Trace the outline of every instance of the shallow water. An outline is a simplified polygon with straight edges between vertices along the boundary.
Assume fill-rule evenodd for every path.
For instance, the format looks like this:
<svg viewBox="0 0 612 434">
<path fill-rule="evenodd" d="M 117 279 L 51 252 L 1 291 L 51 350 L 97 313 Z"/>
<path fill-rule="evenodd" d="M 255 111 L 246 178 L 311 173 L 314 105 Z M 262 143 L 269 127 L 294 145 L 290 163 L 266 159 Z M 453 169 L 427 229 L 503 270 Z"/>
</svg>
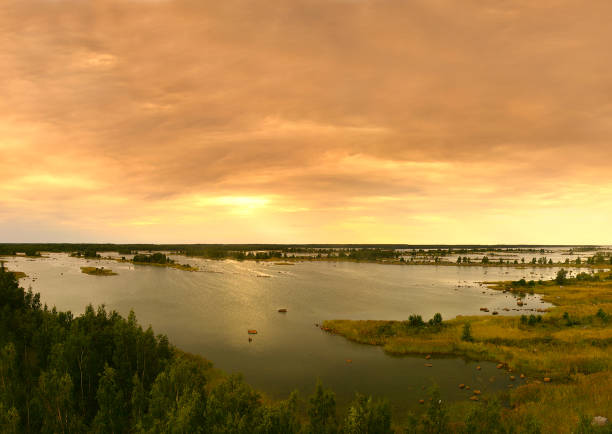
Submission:
<svg viewBox="0 0 612 434">
<path fill-rule="evenodd" d="M 356 344 L 321 331 L 314 325 L 326 319 L 405 319 L 414 312 L 429 320 L 438 311 L 446 319 L 461 315 L 478 315 L 482 306 L 503 314 L 532 313 L 514 310 L 505 313 L 502 308 L 517 309 L 515 297 L 478 285 L 482 281 L 552 278 L 558 269 L 519 269 L 501 267 L 407 266 L 344 262 L 302 262 L 292 266 L 250 262 L 212 261 L 175 256 L 178 262 L 198 265 L 203 272 L 186 272 L 164 267 L 140 266 L 106 260 L 82 260 L 63 254 L 48 254 L 43 259 L 6 258 L 9 268 L 27 273 L 21 284 L 41 293 L 43 302 L 81 314 L 87 304 L 102 304 L 125 315 L 133 308 L 142 326 L 152 325 L 156 333 L 165 333 L 179 348 L 203 355 L 225 372 L 241 372 L 251 385 L 273 397 L 285 397 L 297 387 L 304 396 L 311 393 L 317 377 L 336 392 L 340 406 L 346 404 L 356 392 L 388 397 L 397 411 L 415 406 L 419 399 L 427 397 L 422 389 L 436 382 L 446 400 L 470 397 L 470 392 L 457 389 L 459 383 L 468 384 L 485 392 L 506 388 L 510 382 L 507 375 L 498 370 L 490 363 L 467 362 L 456 358 L 435 358 L 427 368 L 423 357 L 391 357 L 377 347 Z M 85 265 L 111 268 L 120 275 L 106 277 L 85 275 L 79 271 Z M 527 296 L 525 310 L 548 306 L 536 296 Z M 256 329 L 258 333 L 249 343 L 247 329 Z M 288 308 L 287 314 L 277 313 L 278 308 Z"/>
</svg>

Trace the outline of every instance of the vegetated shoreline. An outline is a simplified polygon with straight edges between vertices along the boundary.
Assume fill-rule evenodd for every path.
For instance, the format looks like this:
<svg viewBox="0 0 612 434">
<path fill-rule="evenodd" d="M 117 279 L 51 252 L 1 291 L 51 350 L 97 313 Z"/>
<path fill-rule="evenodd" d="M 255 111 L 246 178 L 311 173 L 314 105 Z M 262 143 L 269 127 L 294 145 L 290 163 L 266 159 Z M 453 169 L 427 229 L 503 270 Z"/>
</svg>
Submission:
<svg viewBox="0 0 612 434">
<path fill-rule="evenodd" d="M 612 264 L 592 264 L 582 263 L 582 264 L 559 262 L 548 264 L 520 263 L 516 264 L 511 262 L 510 263 L 488 262 L 489 263 L 476 262 L 458 263 L 450 261 L 441 261 L 437 262 L 425 261 L 372 260 L 348 258 L 330 257 L 332 258 L 324 257 L 319 258 L 302 256 L 303 257 L 292 257 L 280 258 L 276 257 L 266 258 L 243 258 L 238 261 L 246 261 L 272 263 L 275 265 L 291 265 L 303 262 L 326 262 L 339 263 L 343 262 L 356 263 L 388 265 L 413 266 L 441 266 L 464 267 L 501 267 L 518 269 L 551 268 L 562 268 L 604 270 L 612 268 Z M 111 260 L 122 263 L 130 263 L 136 265 L 149 265 L 153 266 L 173 268 L 184 271 L 200 271 L 198 267 L 191 266 L 187 264 L 175 264 L 169 263 L 163 264 L 143 262 L 135 262 L 132 260 L 113 257 L 108 256 L 99 258 L 89 258 L 85 257 L 81 258 L 86 260 L 95 259 Z M 216 261 L 237 260 L 232 258 L 212 258 L 204 256 L 191 255 L 187 257 Z M 36 256 L 26 258 L 35 259 L 49 258 L 49 256 Z M 10 257 L 26 257 L 22 255 L 0 255 Z M 176 255 L 186 256 L 187 255 L 177 253 Z M 282 258 L 282 262 L 278 261 Z"/>
<path fill-rule="evenodd" d="M 344 262 L 410 266 L 443 266 L 466 267 L 500 267 L 520 269 L 547 268 L 580 268 L 601 270 L 612 269 L 612 264 L 580 264 L 559 262 L 550 264 L 518 263 L 520 264 L 495 262 L 483 263 L 479 262 L 459 263 L 448 261 L 433 262 L 423 261 L 411 261 L 371 260 L 332 257 L 334 258 L 301 257 L 289 258 L 282 258 L 283 261 L 296 263 L 305 262 Z M 253 258 L 240 259 L 246 261 L 273 263 L 277 264 L 278 258 L 257 259 Z M 196 258 L 221 261 L 230 259 L 232 258 L 210 258 L 202 256 L 190 256 Z"/>
<path fill-rule="evenodd" d="M 409 321 L 385 320 L 325 320 L 322 325 L 327 331 L 360 343 L 382 346 L 385 351 L 397 355 L 420 355 L 424 354 L 467 357 L 472 360 L 484 360 L 506 364 L 513 369 L 523 369 L 533 374 L 549 374 L 562 379 L 562 370 L 550 368 L 540 364 L 531 365 L 523 363 L 510 352 L 503 348 L 505 344 L 512 344 L 516 340 L 536 343 L 549 343 L 560 333 L 567 343 L 572 326 L 583 325 L 582 330 L 603 332 L 598 337 L 586 332 L 580 332 L 591 337 L 590 343 L 603 340 L 602 344 L 612 344 L 612 314 L 612 290 L 612 272 L 602 273 L 603 279 L 596 282 L 582 282 L 575 279 L 567 279 L 567 284 L 559 286 L 554 280 L 543 282 L 534 282 L 533 290 L 543 302 L 552 303 L 553 307 L 541 311 L 536 323 L 521 322 L 521 316 L 459 315 L 454 319 L 443 321 L 439 328 L 423 323 L 423 328 L 410 328 Z M 497 282 L 484 282 L 490 289 L 509 292 L 519 296 L 528 292 L 526 287 L 516 286 L 517 282 L 501 281 Z M 461 340 L 462 328 L 466 323 L 470 324 L 473 340 Z M 500 349 L 494 353 L 474 343 L 490 344 Z M 547 337 L 541 338 L 540 333 L 545 333 Z M 498 336 L 494 333 L 503 330 Z M 494 330 L 497 325 L 501 330 Z"/>
<path fill-rule="evenodd" d="M 114 260 L 121 263 L 129 263 L 134 265 L 145 266 L 153 266 L 160 267 L 173 268 L 178 270 L 194 272 L 199 271 L 198 267 L 191 266 L 187 264 L 167 263 L 163 264 L 159 263 L 141 262 L 135 262 L 132 260 L 123 259 L 119 258 L 112 258 L 108 257 L 103 259 Z"/>
<path fill-rule="evenodd" d="M 612 414 L 612 291 L 612 272 L 605 272 L 595 278 L 582 272 L 579 278 L 568 279 L 564 277 L 530 285 L 542 300 L 554 304 L 544 315 L 516 316 L 460 316 L 437 325 L 418 324 L 414 317 L 407 321 L 373 321 L 327 320 L 322 327 L 328 332 L 342 336 L 354 342 L 381 346 L 388 353 L 398 355 L 432 355 L 461 357 L 466 359 L 496 362 L 506 376 L 526 376 L 526 385 L 511 389 L 506 395 L 516 417 L 538 410 L 546 432 L 569 432 L 575 428 L 579 415 L 591 412 L 602 413 L 608 417 Z M 525 281 L 512 282 L 487 282 L 490 289 L 510 292 L 520 297 L 526 290 Z"/>
</svg>

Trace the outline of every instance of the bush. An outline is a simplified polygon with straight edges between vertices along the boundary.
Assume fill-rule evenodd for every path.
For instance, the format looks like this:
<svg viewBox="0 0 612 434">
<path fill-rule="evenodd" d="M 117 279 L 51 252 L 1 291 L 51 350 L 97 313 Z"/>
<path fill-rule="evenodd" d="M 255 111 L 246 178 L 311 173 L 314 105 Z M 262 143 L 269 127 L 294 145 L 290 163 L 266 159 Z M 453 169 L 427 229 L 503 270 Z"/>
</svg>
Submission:
<svg viewBox="0 0 612 434">
<path fill-rule="evenodd" d="M 603 311 L 604 310 L 600 308 L 596 314 L 596 316 L 606 323 L 609 321 L 610 317 L 610 315 Z"/>
<path fill-rule="evenodd" d="M 468 322 L 467 321 L 464 325 L 461 339 L 464 341 L 472 342 L 473 340 L 473 338 L 471 334 L 471 324 Z"/>
<path fill-rule="evenodd" d="M 419 327 L 424 325 L 424 322 L 421 316 L 422 315 L 418 315 L 415 314 L 411 315 L 410 315 L 408 320 L 409 324 L 409 326 L 414 327 Z"/>
<path fill-rule="evenodd" d="M 557 284 L 561 285 L 565 284 L 567 280 L 567 276 L 568 272 L 564 269 L 562 269 L 558 271 L 556 276 L 555 281 Z"/>
<path fill-rule="evenodd" d="M 501 410 L 501 406 L 498 401 L 494 401 L 490 402 L 485 402 L 481 405 L 476 406 L 467 416 L 465 422 L 465 433 L 473 434 L 506 433 L 507 431 L 502 423 Z"/>
<path fill-rule="evenodd" d="M 358 394 L 349 409 L 345 419 L 343 432 L 346 434 L 352 434 L 371 433 L 392 434 L 391 423 L 391 408 L 387 401 L 381 400 L 375 400 L 371 397 Z"/>
<path fill-rule="evenodd" d="M 563 318 L 566 322 L 567 327 L 568 326 L 579 325 L 580 323 L 578 320 L 569 316 L 568 312 L 564 312 L 563 317 Z"/>
<path fill-rule="evenodd" d="M 585 272 L 581 272 L 576 276 L 576 280 L 581 281 L 599 281 L 600 279 L 599 275 L 590 274 Z"/>
<path fill-rule="evenodd" d="M 433 326 L 438 326 L 442 324 L 443 318 L 442 320 L 442 316 L 440 313 L 436 313 L 433 317 L 433 318 L 429 320 L 429 324 Z"/>
</svg>

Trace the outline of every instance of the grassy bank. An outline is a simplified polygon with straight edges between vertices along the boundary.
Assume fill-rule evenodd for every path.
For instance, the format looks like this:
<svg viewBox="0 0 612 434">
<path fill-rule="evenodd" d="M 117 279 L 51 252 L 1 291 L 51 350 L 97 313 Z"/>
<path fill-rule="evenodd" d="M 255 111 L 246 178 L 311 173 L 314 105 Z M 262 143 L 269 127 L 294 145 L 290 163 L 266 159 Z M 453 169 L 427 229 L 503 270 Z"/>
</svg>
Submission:
<svg viewBox="0 0 612 434">
<path fill-rule="evenodd" d="M 135 265 L 152 266 L 172 268 L 184 271 L 197 271 L 200 270 L 196 267 L 191 266 L 187 264 L 165 263 L 167 264 L 149 263 L 145 262 L 123 261 L 121 262 L 129 262 Z"/>
<path fill-rule="evenodd" d="M 564 279 L 561 285 L 557 281 L 535 282 L 529 288 L 555 306 L 545 314 L 519 317 L 481 316 L 460 317 L 434 325 L 412 321 L 360 321 L 340 320 L 324 321 L 323 328 L 330 332 L 341 335 L 355 342 L 382 346 L 386 352 L 396 354 L 449 355 L 496 362 L 510 375 L 527 377 L 527 385 L 511 390 L 508 397 L 512 409 L 505 417 L 516 418 L 537 414 L 547 432 L 568 432 L 574 429 L 580 415 L 590 413 L 612 416 L 612 281 L 609 273 L 600 273 L 598 280 Z M 518 301 L 527 288 L 522 282 L 489 282 L 489 288 L 510 292 L 517 296 Z"/>
</svg>

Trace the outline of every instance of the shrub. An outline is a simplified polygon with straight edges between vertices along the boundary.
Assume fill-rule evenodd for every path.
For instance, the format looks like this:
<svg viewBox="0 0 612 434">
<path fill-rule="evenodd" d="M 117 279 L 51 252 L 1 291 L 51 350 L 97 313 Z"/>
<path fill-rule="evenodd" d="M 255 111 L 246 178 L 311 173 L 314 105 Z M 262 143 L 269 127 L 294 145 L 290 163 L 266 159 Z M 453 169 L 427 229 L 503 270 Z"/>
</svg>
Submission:
<svg viewBox="0 0 612 434">
<path fill-rule="evenodd" d="M 610 317 L 610 315 L 603 311 L 604 310 L 600 308 L 596 314 L 596 316 L 606 323 L 609 321 Z"/>
<path fill-rule="evenodd" d="M 564 269 L 562 269 L 558 271 L 556 276 L 555 281 L 557 284 L 561 285 L 565 284 L 567 280 L 567 276 L 568 272 Z"/>
<path fill-rule="evenodd" d="M 473 340 L 473 338 L 471 334 L 471 324 L 468 322 L 467 321 L 464 325 L 461 339 L 464 341 L 472 342 Z"/>
<path fill-rule="evenodd" d="M 485 402 L 481 405 L 476 406 L 467 416 L 465 422 L 465 433 L 474 434 L 483 434 L 506 433 L 507 431 L 502 423 L 501 410 L 501 406 L 498 401 L 493 401 L 491 402 Z"/>
<path fill-rule="evenodd" d="M 409 324 L 409 326 L 414 327 L 419 327 L 424 325 L 424 321 L 422 319 L 421 315 L 420 315 L 412 314 L 414 315 L 410 315 L 408 320 Z"/>
<path fill-rule="evenodd" d="M 441 325 L 442 321 L 442 316 L 440 313 L 436 313 L 433 317 L 433 318 L 429 320 L 429 324 L 434 326 L 438 326 Z"/>
</svg>

